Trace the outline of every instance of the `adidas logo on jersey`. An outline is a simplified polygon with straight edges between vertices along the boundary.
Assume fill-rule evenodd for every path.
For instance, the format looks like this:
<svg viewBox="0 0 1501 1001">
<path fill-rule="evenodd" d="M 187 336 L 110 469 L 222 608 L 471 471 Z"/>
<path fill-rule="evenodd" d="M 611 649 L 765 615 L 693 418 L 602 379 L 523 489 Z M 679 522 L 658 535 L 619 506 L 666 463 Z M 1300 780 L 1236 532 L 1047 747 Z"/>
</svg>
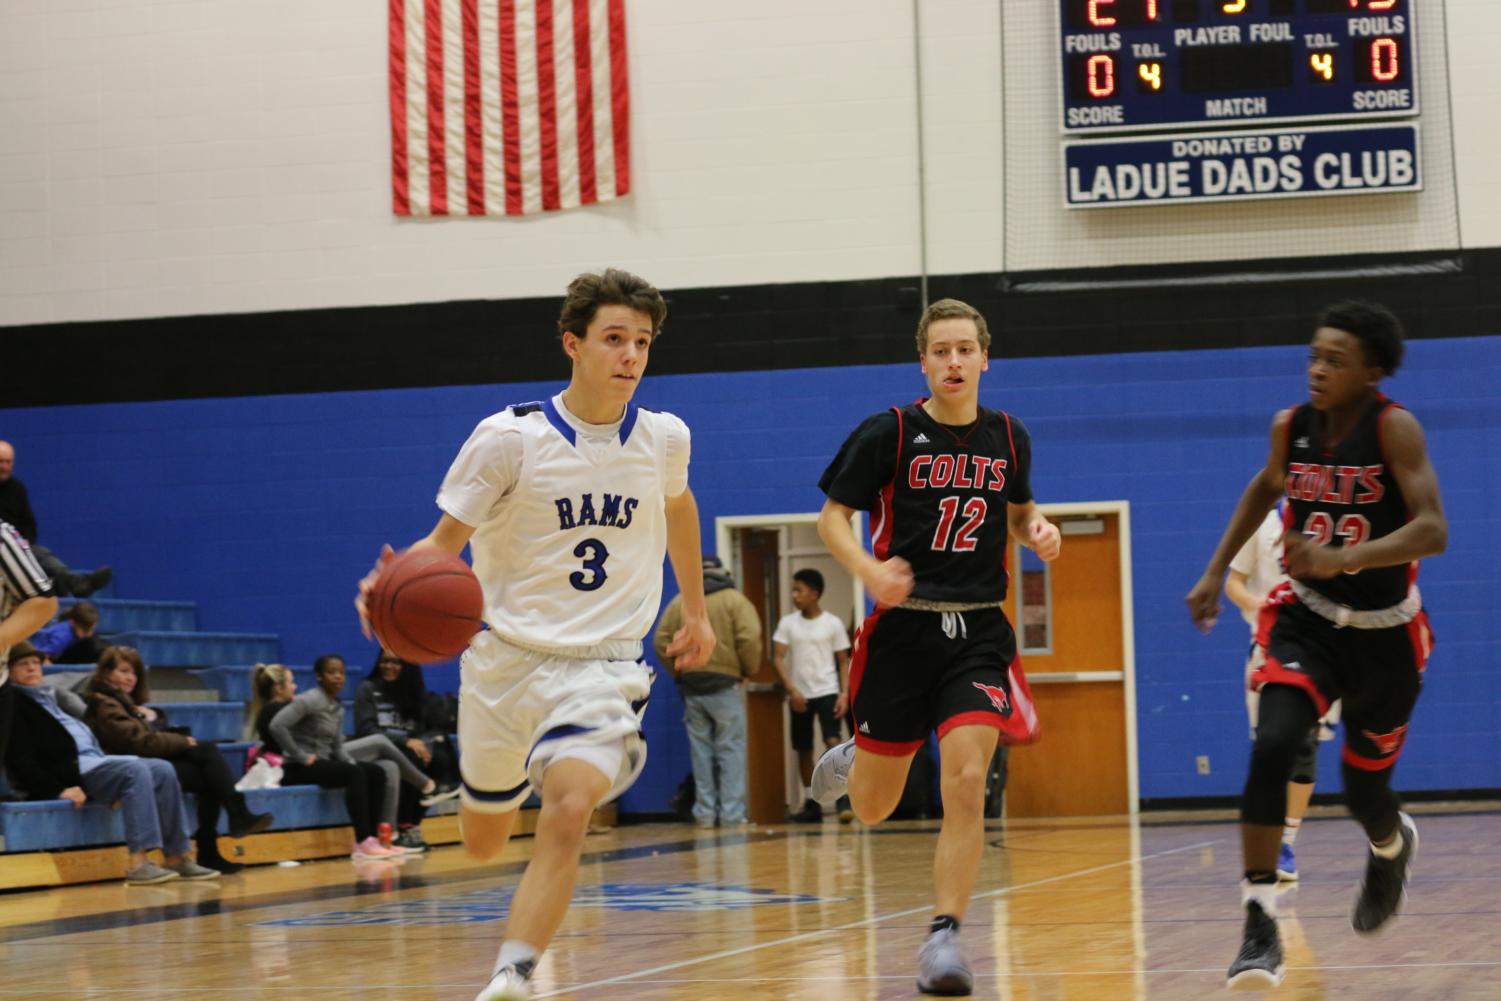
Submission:
<svg viewBox="0 0 1501 1001">
<path fill-rule="evenodd" d="M 1305 435 L 1294 440 L 1293 444 L 1295 448 L 1303 449 L 1309 447 L 1309 439 Z"/>
<path fill-rule="evenodd" d="M 859 728 L 859 732 L 869 735 L 870 731 L 868 721 L 862 722 Z"/>
<path fill-rule="evenodd" d="M 926 444 L 930 442 L 930 439 L 923 433 L 919 432 L 912 440 L 912 444 Z"/>
</svg>

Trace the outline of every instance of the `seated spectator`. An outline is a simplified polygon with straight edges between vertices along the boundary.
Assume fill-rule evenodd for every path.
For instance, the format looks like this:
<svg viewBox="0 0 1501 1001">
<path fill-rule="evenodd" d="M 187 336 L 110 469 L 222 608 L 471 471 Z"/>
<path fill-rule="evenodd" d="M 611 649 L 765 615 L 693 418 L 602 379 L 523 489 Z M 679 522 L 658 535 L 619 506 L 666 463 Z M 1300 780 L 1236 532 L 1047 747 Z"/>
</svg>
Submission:
<svg viewBox="0 0 1501 1001">
<path fill-rule="evenodd" d="M 15 685 L 13 735 L 4 761 L 13 783 L 34 800 L 64 798 L 80 808 L 88 801 L 121 804 L 129 857 L 125 881 L 129 884 L 155 884 L 177 879 L 199 880 L 219 878 L 219 871 L 199 865 L 189 856 L 181 789 L 172 766 L 161 759 L 106 755 L 88 727 L 61 707 L 59 694 L 43 686 L 42 655 L 24 642 L 11 649 L 10 685 Z M 164 852 L 165 867 L 155 865 L 145 853 L 158 848 Z"/>
<path fill-rule="evenodd" d="M 381 820 L 377 826 L 377 838 L 383 847 L 396 849 L 402 853 L 420 853 L 429 849 L 418 828 L 425 811 L 418 798 L 435 795 L 436 784 L 382 734 L 371 734 L 344 742 L 345 751 L 357 762 L 372 762 L 382 769 L 386 779 Z M 343 658 L 333 654 L 325 654 L 315 661 L 315 674 L 336 661 L 340 671 L 346 671 Z M 408 832 L 405 838 L 396 838 L 399 826 Z"/>
<path fill-rule="evenodd" d="M 6 685 L 8 651 L 48 621 L 58 608 L 52 582 L 34 558 L 26 541 L 9 523 L 0 519 L 0 761 L 4 760 L 11 730 L 15 692 L 14 686 Z"/>
<path fill-rule="evenodd" d="M 86 686 L 88 709 L 85 719 L 106 753 L 166 759 L 175 771 L 182 790 L 197 795 L 197 826 L 195 834 L 198 863 L 229 875 L 244 868 L 222 857 L 217 844 L 220 808 L 228 811 L 230 837 L 237 839 L 265 831 L 275 819 L 271 813 L 251 813 L 220 751 L 212 743 L 201 743 L 186 732 L 168 727 L 166 710 L 154 710 L 145 704 L 150 697 L 146 667 L 137 650 L 128 646 L 107 646 Z"/>
<path fill-rule="evenodd" d="M 37 543 L 38 532 L 36 519 L 31 507 L 25 486 L 14 475 L 15 450 L 8 442 L 0 441 L 0 520 L 9 522 L 30 545 L 37 562 L 52 580 L 57 595 L 85 597 L 106 586 L 112 577 L 112 570 L 107 566 L 102 566 L 88 573 L 76 573 L 49 549 Z"/>
<path fill-rule="evenodd" d="M 97 606 L 89 602 L 80 602 L 62 611 L 55 622 L 38 631 L 29 641 L 53 664 L 95 664 L 108 645 L 96 633 L 100 617 Z"/>
<path fill-rule="evenodd" d="M 377 826 L 384 800 L 386 773 L 375 763 L 354 761 L 343 748 L 343 707 L 338 698 L 345 682 L 344 664 L 335 657 L 314 667 L 319 687 L 294 697 L 295 683 L 289 670 L 280 665 L 257 665 L 253 677 L 254 694 L 260 705 L 256 715 L 257 732 L 266 749 L 283 757 L 283 785 L 309 784 L 342 789 L 355 837 L 351 857 L 355 860 L 386 859 L 405 854 L 404 850 L 385 848 L 377 839 Z"/>
<path fill-rule="evenodd" d="M 347 745 L 354 756 L 361 757 L 355 746 L 374 740 L 398 749 L 407 767 L 402 773 L 407 783 L 401 787 L 398 819 L 401 832 L 395 844 L 422 851 L 427 848 L 419 829 L 424 807 L 458 796 L 455 765 L 445 733 L 433 728 L 428 717 L 428 695 L 419 665 L 405 662 L 388 651 L 382 650 L 366 679 L 358 687 L 355 700 L 355 739 Z M 422 775 L 425 784 L 419 787 L 413 775 Z"/>
<path fill-rule="evenodd" d="M 292 671 L 281 664 L 258 664 L 253 668 L 251 680 L 252 695 L 247 711 L 241 738 L 246 741 L 260 741 L 264 749 L 279 756 L 280 752 L 268 738 L 269 719 L 294 697 L 297 685 Z"/>
</svg>

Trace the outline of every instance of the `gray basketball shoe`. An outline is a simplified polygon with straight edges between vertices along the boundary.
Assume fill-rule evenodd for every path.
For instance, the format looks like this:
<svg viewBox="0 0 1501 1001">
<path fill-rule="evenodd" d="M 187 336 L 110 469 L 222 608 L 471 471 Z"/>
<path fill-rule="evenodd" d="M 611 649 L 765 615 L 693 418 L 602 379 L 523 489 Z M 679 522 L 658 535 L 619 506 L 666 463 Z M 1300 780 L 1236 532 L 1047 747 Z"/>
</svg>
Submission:
<svg viewBox="0 0 1501 1001">
<path fill-rule="evenodd" d="M 945 928 L 931 934 L 919 952 L 919 975 L 917 983 L 919 991 L 926 994 L 944 996 L 966 996 L 972 993 L 973 978 L 966 958 L 959 944 L 957 930 Z"/>
<path fill-rule="evenodd" d="M 825 806 L 833 806 L 846 792 L 849 774 L 855 752 L 855 740 L 851 739 L 829 749 L 821 756 L 813 772 L 810 783 L 810 791 L 813 799 Z"/>
</svg>

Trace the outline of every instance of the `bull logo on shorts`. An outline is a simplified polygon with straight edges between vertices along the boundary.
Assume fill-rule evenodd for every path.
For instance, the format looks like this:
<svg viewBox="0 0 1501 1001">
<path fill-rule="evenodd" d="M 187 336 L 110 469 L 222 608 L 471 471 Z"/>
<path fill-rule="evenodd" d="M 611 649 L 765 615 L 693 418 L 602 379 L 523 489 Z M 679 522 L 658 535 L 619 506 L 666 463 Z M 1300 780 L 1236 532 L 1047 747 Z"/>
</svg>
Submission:
<svg viewBox="0 0 1501 1001">
<path fill-rule="evenodd" d="M 987 685 L 979 682 L 972 682 L 973 686 L 986 694 L 998 712 L 1005 717 L 1010 717 L 1012 710 L 1011 702 L 1008 694 L 1005 689 L 999 687 Z"/>
<path fill-rule="evenodd" d="M 1404 724 L 1389 732 L 1380 734 L 1367 730 L 1361 730 L 1362 735 L 1373 743 L 1383 757 L 1395 754 L 1401 747 L 1404 741 L 1408 725 Z"/>
</svg>

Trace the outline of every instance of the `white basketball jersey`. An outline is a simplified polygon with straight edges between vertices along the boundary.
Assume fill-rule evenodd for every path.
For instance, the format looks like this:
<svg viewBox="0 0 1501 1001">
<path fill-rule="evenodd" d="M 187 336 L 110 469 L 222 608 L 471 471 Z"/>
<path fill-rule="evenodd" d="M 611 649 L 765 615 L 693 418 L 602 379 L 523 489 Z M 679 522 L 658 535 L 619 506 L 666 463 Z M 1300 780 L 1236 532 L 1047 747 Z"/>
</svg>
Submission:
<svg viewBox="0 0 1501 1001">
<path fill-rule="evenodd" d="M 476 530 L 470 541 L 473 568 L 484 590 L 486 622 L 499 637 L 525 646 L 547 649 L 588 646 L 611 640 L 641 641 L 659 613 L 666 539 L 664 498 L 685 489 L 689 437 L 686 425 L 674 415 L 628 406 L 620 425 L 601 429 L 569 419 L 556 396 L 545 402 L 514 406 L 481 422 L 456 459 L 437 498 L 441 509 Z"/>
</svg>

